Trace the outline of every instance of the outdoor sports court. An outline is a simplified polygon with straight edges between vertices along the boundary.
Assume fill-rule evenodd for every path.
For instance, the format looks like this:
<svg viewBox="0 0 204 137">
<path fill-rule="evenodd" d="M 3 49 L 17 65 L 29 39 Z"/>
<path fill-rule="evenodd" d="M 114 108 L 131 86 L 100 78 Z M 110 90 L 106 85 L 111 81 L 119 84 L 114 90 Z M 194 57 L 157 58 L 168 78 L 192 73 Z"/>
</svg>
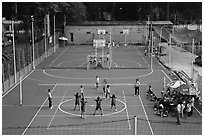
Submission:
<svg viewBox="0 0 204 137">
<path fill-rule="evenodd" d="M 144 55 L 144 47 L 140 46 L 130 45 L 126 46 L 122 45 L 116 48 L 112 48 L 112 69 L 92 69 L 86 70 L 87 55 L 93 53 L 95 49 L 90 45 L 69 45 L 69 46 L 61 48 L 39 65 L 30 75 L 23 79 L 22 85 L 23 97 L 23 105 L 19 107 L 19 85 L 14 88 L 6 95 L 2 98 L 3 112 L 3 127 L 2 134 L 29 134 L 34 135 L 38 134 L 42 135 L 47 134 L 55 135 L 66 134 L 78 134 L 82 135 L 89 134 L 99 134 L 97 135 L 111 134 L 115 135 L 120 134 L 126 135 L 131 134 L 148 135 L 193 134 L 202 134 L 202 124 L 198 123 L 203 120 L 201 114 L 195 110 L 191 119 L 181 119 L 181 126 L 176 126 L 176 117 L 170 116 L 164 118 L 154 115 L 153 107 L 154 103 L 147 100 L 145 94 L 150 84 L 158 97 L 163 89 L 165 84 L 171 81 L 165 69 L 158 64 L 156 59 L 153 59 L 153 69 L 150 69 L 151 63 L 150 57 Z M 111 88 L 111 94 L 115 93 L 117 97 L 116 103 L 117 107 L 117 111 L 111 111 L 110 106 L 110 100 L 108 99 L 102 101 L 103 115 L 101 116 L 99 111 L 97 111 L 95 116 L 93 116 L 95 105 L 94 99 L 98 96 L 104 98 L 101 82 L 106 79 Z M 86 119 L 81 119 L 78 109 L 74 110 L 74 94 L 79 91 L 80 85 L 84 85 L 84 94 L 88 102 L 86 105 Z M 53 99 L 53 109 L 48 109 L 47 90 L 51 88 Z M 134 96 L 134 82 L 137 77 L 141 83 L 139 96 Z M 97 74 L 100 78 L 99 90 L 95 90 L 95 78 Z M 13 114 L 17 113 L 19 115 L 17 120 L 14 121 Z"/>
</svg>

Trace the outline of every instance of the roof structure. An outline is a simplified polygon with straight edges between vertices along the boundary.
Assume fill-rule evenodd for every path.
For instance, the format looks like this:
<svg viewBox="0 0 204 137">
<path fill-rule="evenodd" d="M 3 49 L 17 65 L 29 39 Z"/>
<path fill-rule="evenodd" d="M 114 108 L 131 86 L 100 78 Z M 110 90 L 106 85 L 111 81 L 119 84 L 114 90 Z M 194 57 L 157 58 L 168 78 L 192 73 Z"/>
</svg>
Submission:
<svg viewBox="0 0 204 137">
<path fill-rule="evenodd" d="M 149 24 L 156 25 L 172 25 L 174 24 L 170 21 L 148 21 L 150 22 L 146 21 L 146 25 L 147 24 L 151 25 Z"/>
</svg>

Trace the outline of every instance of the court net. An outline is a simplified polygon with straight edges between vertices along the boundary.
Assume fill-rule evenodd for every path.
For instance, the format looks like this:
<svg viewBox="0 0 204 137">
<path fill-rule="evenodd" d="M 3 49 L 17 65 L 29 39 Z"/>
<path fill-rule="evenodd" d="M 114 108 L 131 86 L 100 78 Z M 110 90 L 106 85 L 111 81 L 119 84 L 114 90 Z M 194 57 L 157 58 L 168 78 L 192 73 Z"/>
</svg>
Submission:
<svg viewBox="0 0 204 137">
<path fill-rule="evenodd" d="M 202 135 L 202 123 L 200 120 L 199 122 L 193 121 L 190 122 L 186 120 L 182 120 L 181 125 L 176 125 L 176 118 L 172 120 L 168 120 L 160 117 L 157 118 L 152 120 L 148 120 L 145 118 L 140 118 L 132 117 L 128 119 L 127 118 L 109 121 L 98 122 L 96 123 L 74 124 L 56 125 L 48 126 L 50 127 L 45 126 L 25 127 L 11 127 L 3 128 L 2 133 L 4 135 L 19 135 L 23 133 L 26 135 Z M 128 124 L 128 121 L 130 126 L 129 128 Z M 25 129 L 27 131 L 24 133 Z"/>
</svg>

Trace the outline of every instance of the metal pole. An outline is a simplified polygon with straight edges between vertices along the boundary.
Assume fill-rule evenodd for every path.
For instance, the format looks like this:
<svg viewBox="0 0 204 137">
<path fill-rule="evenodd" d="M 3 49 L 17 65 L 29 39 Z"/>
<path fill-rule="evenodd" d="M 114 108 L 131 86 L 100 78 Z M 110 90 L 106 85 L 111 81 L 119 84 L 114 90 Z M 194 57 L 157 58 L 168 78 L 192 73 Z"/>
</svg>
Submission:
<svg viewBox="0 0 204 137">
<path fill-rule="evenodd" d="M 149 56 L 150 54 L 150 38 L 149 33 L 150 35 L 149 27 L 149 23 L 150 25 L 149 20 L 149 15 L 148 17 L 148 46 Z"/>
<path fill-rule="evenodd" d="M 171 68 L 171 55 L 172 57 L 171 53 L 172 55 L 171 50 L 171 35 L 170 33 L 169 45 L 170 43 L 169 52 L 169 68 Z"/>
<path fill-rule="evenodd" d="M 23 102 L 22 89 L 22 77 L 20 77 L 20 106 L 22 106 Z"/>
<path fill-rule="evenodd" d="M 193 61 L 194 51 L 194 38 L 192 41 L 192 56 L 190 57 L 192 57 L 191 61 L 192 59 L 191 68 L 191 77 L 193 81 L 194 79 L 194 70 L 193 65 L 194 59 Z"/>
<path fill-rule="evenodd" d="M 134 135 L 137 135 L 137 118 L 138 117 L 134 116 L 134 127 L 135 127 L 134 131 Z"/>
<path fill-rule="evenodd" d="M 55 14 L 54 17 L 54 53 L 56 51 L 55 40 Z"/>
<path fill-rule="evenodd" d="M 46 29 L 46 17 L 48 16 L 45 16 L 44 21 L 44 28 L 45 38 L 44 36 L 45 40 L 45 58 L 47 58 L 47 39 L 46 41 L 47 37 L 46 34 L 47 36 Z"/>
<path fill-rule="evenodd" d="M 17 82 L 16 77 L 16 60 L 15 49 L 15 45 L 14 32 L 14 21 L 12 21 L 12 27 L 13 39 L 13 43 L 12 41 L 13 47 L 13 52 L 14 66 L 14 83 L 16 83 Z"/>
<path fill-rule="evenodd" d="M 34 23 L 33 15 L 31 16 L 32 24 L 32 42 L 33 56 L 33 69 L 35 69 L 35 55 L 34 42 L 34 26 L 33 21 Z"/>
<path fill-rule="evenodd" d="M 151 71 L 153 68 L 153 32 L 151 32 Z M 151 26 L 152 26 L 152 25 L 151 24 Z"/>
</svg>

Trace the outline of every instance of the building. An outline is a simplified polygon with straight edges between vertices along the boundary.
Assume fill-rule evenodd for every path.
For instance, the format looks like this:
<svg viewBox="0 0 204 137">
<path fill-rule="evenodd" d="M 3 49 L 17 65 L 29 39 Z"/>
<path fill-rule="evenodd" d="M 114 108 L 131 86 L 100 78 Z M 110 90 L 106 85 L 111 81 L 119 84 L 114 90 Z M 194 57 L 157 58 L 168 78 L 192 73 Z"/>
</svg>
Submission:
<svg viewBox="0 0 204 137">
<path fill-rule="evenodd" d="M 98 22 L 94 21 L 95 22 L 85 22 L 81 24 L 69 25 L 68 24 L 65 28 L 65 37 L 68 38 L 68 43 L 71 44 L 91 44 L 93 43 L 93 39 L 97 39 L 104 38 L 106 41 L 106 43 L 110 42 L 110 39 L 116 43 L 121 44 L 127 43 L 136 44 L 145 44 L 147 33 L 147 27 L 146 22 L 130 21 L 113 21 L 115 22 L 109 21 L 102 21 Z M 105 30 L 105 35 L 98 35 L 98 30 Z"/>
</svg>

